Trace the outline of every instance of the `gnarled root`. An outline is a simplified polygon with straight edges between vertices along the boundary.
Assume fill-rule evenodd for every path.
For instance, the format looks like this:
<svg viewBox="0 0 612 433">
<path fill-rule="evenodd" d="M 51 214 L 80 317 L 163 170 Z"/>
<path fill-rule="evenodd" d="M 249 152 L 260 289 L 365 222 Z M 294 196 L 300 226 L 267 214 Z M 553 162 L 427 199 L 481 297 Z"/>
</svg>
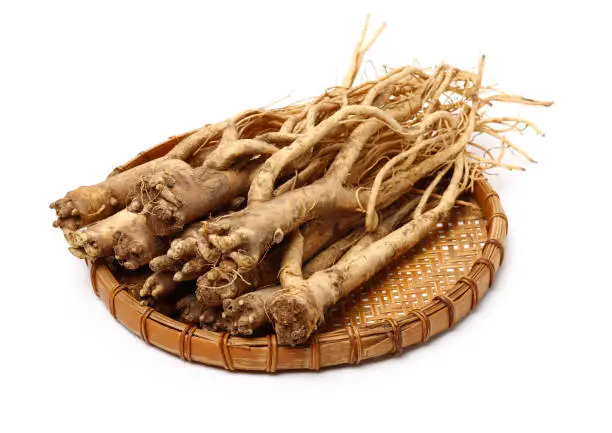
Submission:
<svg viewBox="0 0 612 433">
<path fill-rule="evenodd" d="M 128 269 L 132 270 L 148 264 L 151 260 L 164 252 L 168 246 L 167 238 L 157 237 L 147 228 L 146 223 L 139 223 L 139 225 L 132 225 L 129 230 L 122 231 L 115 234 L 116 242 L 114 249 L 115 257 L 121 265 Z"/>
<path fill-rule="evenodd" d="M 185 227 L 182 233 L 177 238 L 173 239 L 166 255 L 173 260 L 186 262 L 196 257 L 202 249 L 201 246 L 207 242 L 203 235 L 201 233 L 201 222 L 195 222 Z"/>
<path fill-rule="evenodd" d="M 78 189 L 68 192 L 65 197 L 61 198 L 50 204 L 50 208 L 55 210 L 57 218 L 53 223 L 54 227 L 58 227 L 62 228 L 67 227 L 74 229 L 86 224 L 92 222 L 105 218 L 120 209 L 121 204 L 118 198 L 114 196 L 112 190 L 103 184 L 85 187 L 79 187 Z"/>
<path fill-rule="evenodd" d="M 271 285 L 276 283 L 283 252 L 283 247 L 271 249 L 269 253 L 251 269 L 239 269 L 232 260 L 224 260 L 220 266 L 212 269 L 198 280 L 196 293 L 199 298 L 208 305 L 220 305 L 226 299 L 232 299 L 254 289 Z M 308 260 L 328 244 L 340 238 L 363 220 L 359 214 L 342 214 L 341 217 L 335 216 L 331 218 L 312 220 L 302 227 L 304 238 L 304 260 Z"/>
<path fill-rule="evenodd" d="M 180 236 L 172 241 L 166 255 L 158 257 L 151 261 L 150 266 L 152 270 L 162 270 L 174 272 L 174 281 L 184 281 L 195 280 L 206 272 L 219 258 L 219 254 L 217 250 L 207 245 L 207 240 L 202 236 L 200 228 L 202 224 L 198 222 L 191 224 L 182 232 Z"/>
<path fill-rule="evenodd" d="M 220 306 L 227 299 L 233 299 L 253 289 L 275 283 L 280 265 L 282 250 L 275 250 L 263 259 L 259 264 L 250 270 L 239 274 L 240 271 L 235 268 L 235 264 L 230 261 L 222 261 L 219 266 L 212 269 L 198 279 L 197 283 L 196 296 L 207 305 L 214 306 Z"/>
<path fill-rule="evenodd" d="M 76 255 L 75 252 L 93 259 L 101 257 L 114 256 L 114 248 L 121 233 L 128 232 L 134 227 L 140 227 L 146 229 L 146 222 L 144 217 L 130 213 L 126 211 L 121 211 L 103 220 L 95 222 L 79 229 L 73 233 L 68 240 L 72 248 L 71 252 Z"/>
<path fill-rule="evenodd" d="M 203 224 L 203 232 L 208 241 L 222 252 L 225 258 L 234 262 L 238 270 L 247 271 L 255 266 L 272 246 L 281 242 L 286 234 L 290 233 L 302 224 L 331 211 L 338 210 L 356 210 L 359 202 L 354 192 L 334 184 L 324 183 L 316 183 L 284 194 L 270 201 L 251 204 L 243 210 L 213 221 L 208 221 Z"/>
<path fill-rule="evenodd" d="M 223 316 L 227 322 L 227 330 L 234 335 L 252 335 L 255 330 L 270 322 L 269 321 L 265 310 L 265 306 L 276 292 L 282 289 L 279 285 L 270 287 L 264 288 L 243 295 L 235 299 L 227 299 L 223 301 Z"/>
<path fill-rule="evenodd" d="M 187 163 L 173 171 L 159 172 L 147 177 L 143 177 L 139 185 L 140 194 L 129 206 L 129 210 L 135 212 L 142 212 L 146 217 L 148 226 L 158 235 L 165 236 L 180 232 L 186 224 L 230 204 L 236 197 L 243 195 L 248 191 L 250 176 L 254 165 L 252 164 L 241 170 L 233 170 L 219 171 L 202 166 L 196 169 L 191 168 Z"/>
<path fill-rule="evenodd" d="M 80 258 L 96 258 L 114 256 L 127 269 L 133 270 L 145 265 L 153 258 L 161 254 L 167 247 L 167 241 L 154 235 L 147 227 L 145 218 L 141 215 L 133 214 L 124 210 L 101 221 L 97 221 L 74 232 L 69 239 L 71 253 Z"/>
<path fill-rule="evenodd" d="M 111 177 L 98 184 L 90 186 L 83 186 L 67 193 L 65 197 L 53 202 L 49 207 L 56 210 L 57 220 L 53 223 L 57 228 L 70 227 L 74 229 L 106 218 L 125 207 L 131 199 L 132 189 L 138 182 L 141 177 L 149 175 L 158 170 L 163 170 L 174 165 L 177 160 L 161 159 L 148 162 Z"/>
</svg>

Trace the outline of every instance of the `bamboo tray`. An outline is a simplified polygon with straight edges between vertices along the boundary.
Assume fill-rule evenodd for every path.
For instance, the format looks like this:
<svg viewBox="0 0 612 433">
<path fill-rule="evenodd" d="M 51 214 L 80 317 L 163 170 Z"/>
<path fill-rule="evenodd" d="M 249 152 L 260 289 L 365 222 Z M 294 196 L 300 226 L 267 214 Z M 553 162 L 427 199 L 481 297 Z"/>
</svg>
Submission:
<svg viewBox="0 0 612 433">
<path fill-rule="evenodd" d="M 181 323 L 140 304 L 128 294 L 103 261 L 88 262 L 93 290 L 117 320 L 148 343 L 186 360 L 236 370 L 263 371 L 270 372 L 305 369 L 315 370 L 345 364 L 355 364 L 384 355 L 400 353 L 403 348 L 426 342 L 431 337 L 448 329 L 472 311 L 493 282 L 494 276 L 502 261 L 508 222 L 497 194 L 486 181 L 477 181 L 472 196 L 475 207 L 456 206 L 448 219 L 442 223 L 410 253 L 389 267 L 361 289 L 354 292 L 326 314 L 326 322 L 310 340 L 308 345 L 293 347 L 278 346 L 275 335 L 255 338 L 236 337 L 201 329 Z M 183 136 L 170 139 L 142 153 L 114 171 L 119 172 L 166 154 Z"/>
</svg>

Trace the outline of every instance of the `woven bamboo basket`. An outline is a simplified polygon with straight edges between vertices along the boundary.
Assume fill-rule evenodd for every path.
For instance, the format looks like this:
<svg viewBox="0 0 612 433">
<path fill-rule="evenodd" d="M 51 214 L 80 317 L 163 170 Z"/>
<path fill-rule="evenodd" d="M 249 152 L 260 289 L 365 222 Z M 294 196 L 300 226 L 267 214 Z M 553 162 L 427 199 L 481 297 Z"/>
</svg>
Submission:
<svg viewBox="0 0 612 433">
<path fill-rule="evenodd" d="M 449 329 L 473 310 L 492 284 L 497 270 L 502 263 L 508 222 L 497 194 L 486 181 L 477 181 L 472 196 L 473 206 L 457 205 L 449 218 L 408 254 L 379 274 L 376 278 L 332 308 L 326 315 L 326 322 L 312 337 L 308 345 L 293 347 L 278 346 L 275 335 L 253 338 L 236 337 L 186 325 L 139 304 L 117 280 L 104 261 L 88 262 L 94 292 L 106 305 L 113 317 L 146 342 L 186 360 L 229 369 L 271 372 L 306 369 L 313 370 L 346 364 L 356 364 L 373 358 L 400 353 L 404 348 L 426 342 L 429 338 Z M 120 172 L 165 154 L 186 135 L 174 137 L 142 153 L 114 171 Z"/>
</svg>

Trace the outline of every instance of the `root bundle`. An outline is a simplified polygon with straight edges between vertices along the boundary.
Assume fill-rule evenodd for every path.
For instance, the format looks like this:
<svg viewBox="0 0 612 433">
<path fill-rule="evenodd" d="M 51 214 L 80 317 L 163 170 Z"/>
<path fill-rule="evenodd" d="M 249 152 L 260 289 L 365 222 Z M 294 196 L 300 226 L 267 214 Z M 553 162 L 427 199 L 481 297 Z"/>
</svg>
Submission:
<svg viewBox="0 0 612 433">
<path fill-rule="evenodd" d="M 78 188 L 51 204 L 57 216 L 54 226 L 61 228 L 73 254 L 80 258 L 109 258 L 124 269 L 122 278 L 132 281 L 130 292 L 141 302 L 191 324 L 245 336 L 273 329 L 280 343 L 293 345 L 305 342 L 324 320 L 326 310 L 417 244 L 447 215 L 477 178 L 492 167 L 518 168 L 502 161 L 511 152 L 531 162 L 531 158 L 505 136 L 510 132 L 537 128 L 529 121 L 513 117 L 488 117 L 486 107 L 497 102 L 547 106 L 552 104 L 503 93 L 482 85 L 484 57 L 475 73 L 444 64 L 432 69 L 409 67 L 395 68 L 380 78 L 357 85 L 353 83 L 368 45 L 361 38 L 342 86 L 325 90 L 319 97 L 286 107 L 244 111 L 230 119 L 201 128 L 184 137 L 167 155 L 120 173 L 115 173 L 99 184 Z M 494 149 L 474 141 L 482 133 L 497 141 Z"/>
</svg>

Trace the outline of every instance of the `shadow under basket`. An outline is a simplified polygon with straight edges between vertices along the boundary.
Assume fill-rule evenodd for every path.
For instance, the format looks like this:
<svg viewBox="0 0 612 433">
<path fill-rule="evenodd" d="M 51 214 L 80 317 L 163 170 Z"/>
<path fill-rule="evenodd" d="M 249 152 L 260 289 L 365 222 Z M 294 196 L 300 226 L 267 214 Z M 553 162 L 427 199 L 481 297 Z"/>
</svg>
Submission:
<svg viewBox="0 0 612 433">
<path fill-rule="evenodd" d="M 472 311 L 493 282 L 495 274 L 502 262 L 508 223 L 497 194 L 486 181 L 476 181 L 471 200 L 475 206 L 457 205 L 446 220 L 438 224 L 435 230 L 409 253 L 390 265 L 362 288 L 353 292 L 327 312 L 325 322 L 311 338 L 309 344 L 295 347 L 279 346 L 274 334 L 255 338 L 237 337 L 201 329 L 174 320 L 138 303 L 115 278 L 104 261 L 88 262 L 94 292 L 107 306 L 111 314 L 127 328 L 148 343 L 186 360 L 236 370 L 276 372 L 286 370 L 312 370 L 346 364 L 357 364 L 368 359 L 400 353 L 403 348 L 426 342 L 431 337 L 448 329 Z M 163 155 L 182 139 L 185 135 L 174 137 L 146 151 L 115 171 L 120 172 Z"/>
</svg>

